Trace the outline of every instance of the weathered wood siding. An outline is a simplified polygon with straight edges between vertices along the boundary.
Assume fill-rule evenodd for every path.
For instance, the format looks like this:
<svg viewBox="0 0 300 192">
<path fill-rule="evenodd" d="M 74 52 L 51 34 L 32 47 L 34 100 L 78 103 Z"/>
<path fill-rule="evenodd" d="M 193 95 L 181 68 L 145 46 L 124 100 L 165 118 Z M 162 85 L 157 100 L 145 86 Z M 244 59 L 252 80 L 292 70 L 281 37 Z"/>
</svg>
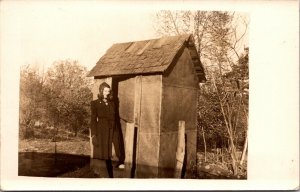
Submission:
<svg viewBox="0 0 300 192">
<path fill-rule="evenodd" d="M 198 86 L 198 81 L 188 49 L 186 47 L 182 54 L 168 76 L 163 76 L 162 83 L 162 96 L 161 123 L 160 148 L 159 167 L 173 167 L 175 166 L 177 139 L 178 121 L 185 121 L 185 132 L 187 140 L 186 149 L 187 147 L 187 169 L 190 169 L 192 164 L 196 163 L 197 125 L 197 96 L 199 87 Z"/>
<path fill-rule="evenodd" d="M 162 79 L 162 75 L 152 75 L 150 76 L 142 76 L 141 80 L 141 84 L 140 91 L 141 91 L 140 98 L 140 119 L 138 128 L 137 149 L 137 176 L 139 177 L 140 172 L 142 174 L 146 171 L 143 169 L 149 169 L 149 177 L 156 175 L 157 178 L 157 169 L 151 169 L 154 167 L 158 167 L 160 144 L 160 117 L 161 111 Z"/>
<path fill-rule="evenodd" d="M 135 78 L 133 77 L 131 78 L 125 79 L 119 82 L 118 85 L 118 90 L 119 110 L 119 114 L 121 119 L 127 122 L 132 123 L 134 122 L 134 110 L 135 90 Z"/>
</svg>

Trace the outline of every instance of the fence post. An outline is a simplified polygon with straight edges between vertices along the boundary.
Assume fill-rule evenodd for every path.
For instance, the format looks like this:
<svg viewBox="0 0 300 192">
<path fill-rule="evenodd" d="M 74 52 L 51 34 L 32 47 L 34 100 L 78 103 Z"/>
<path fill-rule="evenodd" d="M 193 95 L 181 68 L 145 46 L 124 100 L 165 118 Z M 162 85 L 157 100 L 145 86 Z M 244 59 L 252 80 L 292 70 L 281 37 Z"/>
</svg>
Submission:
<svg viewBox="0 0 300 192">
<path fill-rule="evenodd" d="M 177 178 L 181 178 L 181 174 L 183 166 L 183 164 L 185 153 L 185 121 L 179 121 L 178 134 L 177 146 L 176 157 L 176 164 L 174 177 Z"/>
</svg>

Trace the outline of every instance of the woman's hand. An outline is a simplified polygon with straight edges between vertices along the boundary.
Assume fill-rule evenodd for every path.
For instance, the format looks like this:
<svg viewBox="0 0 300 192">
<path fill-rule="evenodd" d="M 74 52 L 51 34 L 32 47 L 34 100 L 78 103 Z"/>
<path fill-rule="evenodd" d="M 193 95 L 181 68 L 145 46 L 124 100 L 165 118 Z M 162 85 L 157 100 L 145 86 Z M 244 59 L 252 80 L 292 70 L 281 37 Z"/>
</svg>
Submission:
<svg viewBox="0 0 300 192">
<path fill-rule="evenodd" d="M 92 135 L 91 137 L 92 141 L 92 143 L 95 147 L 96 146 L 98 145 L 97 140 L 97 139 L 96 135 Z"/>
</svg>

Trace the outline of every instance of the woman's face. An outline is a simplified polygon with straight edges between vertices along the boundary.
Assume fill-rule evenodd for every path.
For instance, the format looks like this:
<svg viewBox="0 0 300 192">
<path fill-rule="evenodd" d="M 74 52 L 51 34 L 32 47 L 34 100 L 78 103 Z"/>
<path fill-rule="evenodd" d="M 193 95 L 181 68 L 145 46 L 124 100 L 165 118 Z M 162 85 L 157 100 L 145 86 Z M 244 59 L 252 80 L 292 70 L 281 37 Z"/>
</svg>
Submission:
<svg viewBox="0 0 300 192">
<path fill-rule="evenodd" d="M 107 97 L 110 93 L 110 88 L 105 87 L 103 90 L 103 95 L 106 100 Z"/>
</svg>

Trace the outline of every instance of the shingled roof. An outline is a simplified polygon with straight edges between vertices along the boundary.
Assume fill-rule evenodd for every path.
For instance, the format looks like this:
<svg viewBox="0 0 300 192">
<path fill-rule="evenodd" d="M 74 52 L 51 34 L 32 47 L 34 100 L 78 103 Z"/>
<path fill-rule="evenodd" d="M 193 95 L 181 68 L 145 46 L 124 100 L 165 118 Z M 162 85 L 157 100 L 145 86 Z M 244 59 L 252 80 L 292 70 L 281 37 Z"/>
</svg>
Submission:
<svg viewBox="0 0 300 192">
<path fill-rule="evenodd" d="M 99 77 L 104 77 L 118 75 L 140 74 L 157 73 L 163 73 L 171 66 L 175 59 L 178 54 L 181 54 L 181 52 L 186 46 L 189 50 L 191 55 L 195 70 L 200 82 L 206 80 L 204 72 L 203 67 L 198 56 L 194 43 L 192 35 L 181 35 L 177 36 L 169 36 L 156 39 L 132 42 L 122 43 L 113 44 L 107 51 L 100 59 L 95 66 L 88 75 L 88 77 L 96 76 Z"/>
</svg>

